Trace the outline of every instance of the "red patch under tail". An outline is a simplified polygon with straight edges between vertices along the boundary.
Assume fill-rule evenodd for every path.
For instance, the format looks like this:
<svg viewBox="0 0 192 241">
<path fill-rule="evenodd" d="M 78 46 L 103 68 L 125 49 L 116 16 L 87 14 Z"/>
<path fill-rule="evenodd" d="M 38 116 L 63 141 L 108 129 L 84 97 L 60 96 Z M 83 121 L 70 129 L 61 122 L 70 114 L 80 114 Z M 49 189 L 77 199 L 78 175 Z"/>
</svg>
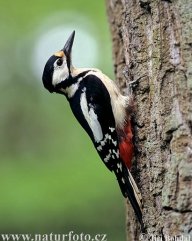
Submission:
<svg viewBox="0 0 192 241">
<path fill-rule="evenodd" d="M 119 144 L 120 156 L 124 162 L 126 166 L 130 169 L 131 168 L 132 160 L 134 152 L 134 147 L 132 139 L 133 137 L 131 125 L 131 122 L 129 121 L 124 129 L 122 133 L 120 133 L 120 138 Z"/>
</svg>

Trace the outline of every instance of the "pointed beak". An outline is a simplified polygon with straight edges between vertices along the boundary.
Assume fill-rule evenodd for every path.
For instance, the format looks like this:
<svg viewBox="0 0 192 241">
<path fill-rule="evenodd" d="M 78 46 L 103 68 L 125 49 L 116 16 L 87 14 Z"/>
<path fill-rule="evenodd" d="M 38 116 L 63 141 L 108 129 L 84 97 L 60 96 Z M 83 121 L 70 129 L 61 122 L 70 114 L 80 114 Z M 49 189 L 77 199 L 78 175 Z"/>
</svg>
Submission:
<svg viewBox="0 0 192 241">
<path fill-rule="evenodd" d="M 75 31 L 72 32 L 72 33 L 65 44 L 64 48 L 62 50 L 68 58 L 71 58 L 71 53 L 74 40 L 75 35 Z"/>
</svg>

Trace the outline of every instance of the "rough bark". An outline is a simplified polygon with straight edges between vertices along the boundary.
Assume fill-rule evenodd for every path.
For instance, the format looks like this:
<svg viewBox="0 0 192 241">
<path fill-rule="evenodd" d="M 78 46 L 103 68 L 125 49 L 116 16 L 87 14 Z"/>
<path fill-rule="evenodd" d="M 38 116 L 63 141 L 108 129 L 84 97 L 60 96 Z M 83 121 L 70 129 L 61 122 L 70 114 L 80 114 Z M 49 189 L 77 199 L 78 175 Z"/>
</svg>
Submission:
<svg viewBox="0 0 192 241">
<path fill-rule="evenodd" d="M 135 101 L 135 121 L 139 124 L 134 126 L 135 142 L 136 147 L 135 160 L 132 172 L 142 193 L 144 206 L 143 212 L 147 233 L 142 239 L 139 226 L 136 222 L 133 211 L 128 203 L 127 208 L 127 232 L 128 240 L 151 240 L 150 236 L 162 238 L 157 240 L 166 240 L 166 236 L 183 235 L 192 239 L 192 0 L 187 0 L 106 0 L 109 19 L 112 35 L 116 79 L 122 90 L 126 93 L 129 81 L 135 81 L 131 84 Z"/>
</svg>

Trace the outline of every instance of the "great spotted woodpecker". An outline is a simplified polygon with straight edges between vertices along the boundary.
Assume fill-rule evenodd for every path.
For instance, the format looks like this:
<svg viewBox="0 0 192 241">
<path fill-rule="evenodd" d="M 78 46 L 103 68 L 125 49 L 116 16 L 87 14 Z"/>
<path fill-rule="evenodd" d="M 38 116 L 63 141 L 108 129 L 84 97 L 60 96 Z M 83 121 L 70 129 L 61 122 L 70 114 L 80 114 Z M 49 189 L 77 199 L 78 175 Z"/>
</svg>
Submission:
<svg viewBox="0 0 192 241">
<path fill-rule="evenodd" d="M 143 229 L 142 212 L 142 204 L 141 195 L 133 178 L 129 170 L 133 155 L 132 128 L 131 130 L 130 114 L 132 107 L 132 96 L 123 96 L 116 84 L 99 70 L 90 68 L 73 68 L 71 55 L 75 32 L 73 31 L 66 43 L 63 49 L 57 52 L 52 56 L 50 57 L 45 66 L 42 78 L 44 87 L 51 92 L 55 92 L 66 96 L 74 115 L 81 125 L 89 135 L 100 157 L 109 170 L 115 174 L 122 193 L 125 198 L 128 198 L 132 206 Z"/>
</svg>

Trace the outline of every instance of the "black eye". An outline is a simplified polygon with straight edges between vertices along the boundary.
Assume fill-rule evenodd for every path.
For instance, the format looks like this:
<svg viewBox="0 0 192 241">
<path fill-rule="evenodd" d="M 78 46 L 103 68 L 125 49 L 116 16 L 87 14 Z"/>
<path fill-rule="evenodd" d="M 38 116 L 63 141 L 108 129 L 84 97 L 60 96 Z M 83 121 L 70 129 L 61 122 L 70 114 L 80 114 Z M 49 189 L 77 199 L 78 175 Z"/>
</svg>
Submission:
<svg viewBox="0 0 192 241">
<path fill-rule="evenodd" d="M 63 59 L 61 58 L 60 57 L 57 61 L 57 65 L 60 66 L 63 64 Z"/>
</svg>

